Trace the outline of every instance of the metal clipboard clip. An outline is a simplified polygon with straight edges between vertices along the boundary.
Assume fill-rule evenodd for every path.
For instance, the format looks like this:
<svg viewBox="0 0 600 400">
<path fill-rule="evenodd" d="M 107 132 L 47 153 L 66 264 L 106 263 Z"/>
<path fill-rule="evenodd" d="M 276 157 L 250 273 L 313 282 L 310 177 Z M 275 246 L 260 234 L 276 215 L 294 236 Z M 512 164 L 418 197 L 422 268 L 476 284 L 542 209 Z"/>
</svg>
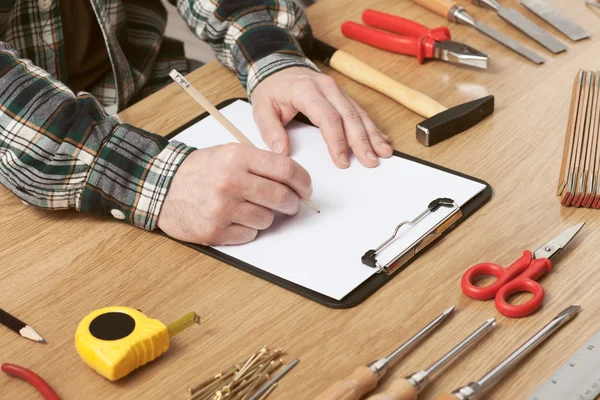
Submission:
<svg viewBox="0 0 600 400">
<path fill-rule="evenodd" d="M 393 274 L 396 270 L 405 264 L 424 248 L 441 235 L 457 221 L 462 217 L 462 212 L 460 208 L 452 199 L 446 198 L 438 198 L 430 203 L 425 211 L 424 211 L 411 221 L 405 221 L 396 226 L 392 236 L 375 249 L 367 251 L 361 258 L 362 263 L 372 268 L 378 268 L 378 273 L 382 272 L 389 275 Z M 386 264 L 382 265 L 377 261 L 376 257 L 379 252 L 395 239 L 401 227 L 405 225 L 413 226 L 429 214 L 436 211 L 441 207 L 453 207 L 452 212 L 413 243 L 409 247 Z"/>
</svg>

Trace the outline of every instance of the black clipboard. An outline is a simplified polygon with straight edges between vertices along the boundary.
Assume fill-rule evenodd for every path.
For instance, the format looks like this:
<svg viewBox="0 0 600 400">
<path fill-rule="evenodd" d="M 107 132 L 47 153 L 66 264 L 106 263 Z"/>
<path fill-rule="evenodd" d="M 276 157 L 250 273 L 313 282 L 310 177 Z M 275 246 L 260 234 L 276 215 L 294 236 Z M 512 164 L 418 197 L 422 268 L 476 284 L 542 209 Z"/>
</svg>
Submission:
<svg viewBox="0 0 600 400">
<path fill-rule="evenodd" d="M 328 307 L 341 309 L 354 307 L 362 302 L 377 290 L 382 287 L 423 253 L 454 229 L 491 199 L 492 193 L 492 188 L 487 182 L 443 167 L 394 150 L 393 155 L 480 183 L 485 185 L 485 189 L 461 207 L 462 216 L 449 227 L 437 238 L 424 248 L 414 257 L 391 275 L 379 273 L 373 275 L 339 301 L 279 277 L 238 259 L 225 254 L 213 248 L 181 241 L 171 238 L 164 233 L 162 234 L 185 245 L 239 269 Z M 167 135 L 166 138 L 172 138 L 184 130 L 210 115 L 210 114 L 206 112 Z M 218 110 L 238 100 L 247 101 L 243 98 L 233 98 L 224 101 L 217 105 Z M 295 119 L 300 122 L 311 124 L 305 116 L 299 115 Z"/>
</svg>

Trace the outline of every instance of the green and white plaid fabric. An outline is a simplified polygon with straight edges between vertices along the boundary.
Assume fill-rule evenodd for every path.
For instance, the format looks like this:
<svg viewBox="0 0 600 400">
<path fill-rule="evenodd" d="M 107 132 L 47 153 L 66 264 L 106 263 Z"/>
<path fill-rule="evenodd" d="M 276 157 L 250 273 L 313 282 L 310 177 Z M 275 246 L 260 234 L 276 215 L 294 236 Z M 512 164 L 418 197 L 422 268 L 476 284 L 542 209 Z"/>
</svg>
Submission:
<svg viewBox="0 0 600 400">
<path fill-rule="evenodd" d="M 154 230 L 161 207 L 174 174 L 192 148 L 122 123 L 104 109 L 115 105 L 120 110 L 169 83 L 168 72 L 174 67 L 185 74 L 190 64 L 184 55 L 182 43 L 163 37 L 167 14 L 160 0 L 81 0 L 91 2 L 104 36 L 113 70 L 88 92 L 73 93 L 68 88 L 59 0 L 0 0 L 0 183 L 29 204 L 48 209 L 75 208 L 84 212 L 114 216 L 144 229 Z M 250 93 L 261 80 L 275 72 L 291 66 L 315 67 L 304 55 L 301 48 L 310 44 L 312 37 L 304 12 L 290 0 L 169 0 L 174 3 L 193 31 L 212 46 L 222 63 L 233 70 Z"/>
</svg>

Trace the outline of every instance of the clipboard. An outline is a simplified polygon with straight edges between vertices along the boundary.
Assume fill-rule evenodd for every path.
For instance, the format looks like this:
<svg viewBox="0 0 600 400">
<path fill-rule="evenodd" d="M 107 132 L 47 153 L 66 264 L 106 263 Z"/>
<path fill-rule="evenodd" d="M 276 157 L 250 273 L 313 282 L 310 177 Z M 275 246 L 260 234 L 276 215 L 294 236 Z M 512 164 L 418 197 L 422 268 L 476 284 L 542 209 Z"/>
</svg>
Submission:
<svg viewBox="0 0 600 400">
<path fill-rule="evenodd" d="M 234 257 L 228 255 L 214 248 L 190 243 L 174 239 L 161 232 L 161 233 L 169 238 L 241 270 L 330 308 L 343 309 L 357 306 L 407 267 L 421 254 L 426 251 L 460 224 L 491 199 L 492 193 L 492 188 L 487 182 L 443 167 L 394 150 L 393 156 L 398 157 L 476 182 L 485 186 L 484 190 L 468 201 L 452 213 L 452 218 L 446 218 L 435 233 L 435 237 L 429 237 L 427 242 L 420 242 L 410 249 L 410 254 L 403 254 L 402 264 L 390 271 L 374 274 L 340 300 L 332 298 L 268 272 Z M 170 139 L 210 115 L 206 112 L 167 135 L 166 138 Z M 239 100 L 248 101 L 243 98 L 234 98 L 223 101 L 215 107 L 221 109 Z M 306 124 L 312 125 L 305 116 L 300 114 L 294 119 Z M 372 251 L 365 248 L 366 252 Z"/>
</svg>

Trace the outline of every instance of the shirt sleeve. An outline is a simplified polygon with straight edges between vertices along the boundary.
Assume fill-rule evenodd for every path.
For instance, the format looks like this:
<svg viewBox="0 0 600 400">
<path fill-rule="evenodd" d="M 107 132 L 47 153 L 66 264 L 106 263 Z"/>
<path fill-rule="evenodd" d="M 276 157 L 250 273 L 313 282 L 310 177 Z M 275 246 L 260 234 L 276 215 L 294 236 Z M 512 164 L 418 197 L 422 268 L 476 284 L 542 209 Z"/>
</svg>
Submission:
<svg viewBox="0 0 600 400">
<path fill-rule="evenodd" d="M 169 186 L 178 167 L 193 149 L 177 142 L 170 142 L 162 137 L 120 122 L 116 117 L 109 116 L 93 96 L 83 92 L 75 96 L 67 87 L 27 60 L 19 59 L 17 53 L 7 44 L 0 41 L 0 182 L 24 201 L 32 205 L 52 210 L 74 208 L 83 212 L 114 216 L 146 230 L 154 229 Z"/>
<path fill-rule="evenodd" d="M 285 68 L 296 66 L 308 67 L 320 71 L 304 54 L 303 49 L 310 51 L 313 39 L 311 29 L 304 11 L 291 0 L 168 0 L 175 5 L 192 30 L 199 38 L 211 45 L 220 62 L 237 73 L 239 80 L 246 89 L 249 96 L 258 83 L 270 75 Z"/>
</svg>

